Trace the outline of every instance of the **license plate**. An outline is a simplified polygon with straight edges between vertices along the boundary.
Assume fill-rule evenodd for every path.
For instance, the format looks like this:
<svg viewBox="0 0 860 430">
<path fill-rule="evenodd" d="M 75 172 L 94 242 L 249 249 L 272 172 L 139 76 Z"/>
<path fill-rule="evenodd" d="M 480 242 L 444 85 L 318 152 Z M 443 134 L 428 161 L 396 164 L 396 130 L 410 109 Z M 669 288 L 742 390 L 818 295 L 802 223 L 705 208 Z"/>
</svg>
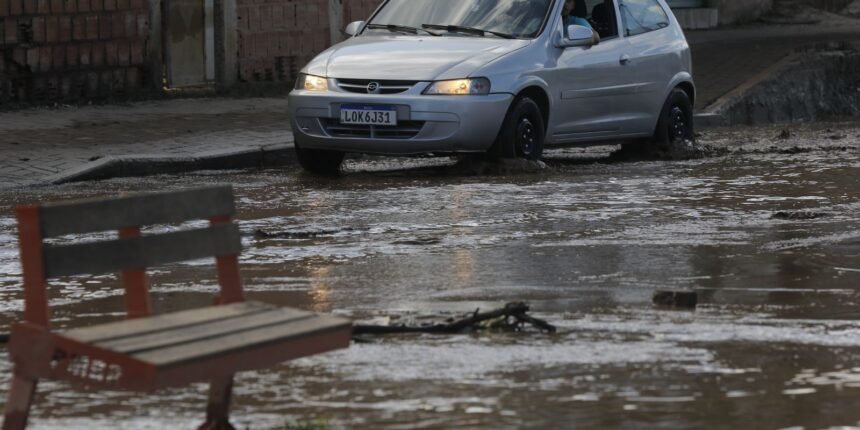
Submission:
<svg viewBox="0 0 860 430">
<path fill-rule="evenodd" d="M 345 124 L 374 125 L 386 125 L 393 126 L 397 125 L 397 112 L 395 106 L 377 105 L 341 105 L 340 114 L 340 123 Z"/>
</svg>

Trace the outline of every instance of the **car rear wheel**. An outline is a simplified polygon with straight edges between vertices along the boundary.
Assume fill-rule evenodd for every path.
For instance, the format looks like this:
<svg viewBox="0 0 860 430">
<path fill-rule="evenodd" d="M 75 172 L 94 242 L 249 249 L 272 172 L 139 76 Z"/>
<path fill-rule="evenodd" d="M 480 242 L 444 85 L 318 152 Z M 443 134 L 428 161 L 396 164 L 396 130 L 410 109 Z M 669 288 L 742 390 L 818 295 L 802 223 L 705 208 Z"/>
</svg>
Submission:
<svg viewBox="0 0 860 430">
<path fill-rule="evenodd" d="M 299 142 L 295 142 L 295 147 L 297 158 L 300 165 L 304 170 L 310 173 L 323 176 L 334 176 L 338 175 L 345 156 L 343 152 L 337 151 L 302 148 Z"/>
<path fill-rule="evenodd" d="M 514 101 L 506 117 L 496 141 L 488 153 L 494 158 L 522 158 L 530 160 L 539 160 L 542 154 L 545 132 L 545 124 L 539 107 L 530 97 L 520 97 Z"/>
<path fill-rule="evenodd" d="M 661 152 L 670 152 L 678 146 L 694 140 L 693 111 L 693 107 L 689 97 L 686 92 L 676 87 L 671 93 L 664 104 L 653 140 L 653 144 L 656 149 Z"/>
</svg>

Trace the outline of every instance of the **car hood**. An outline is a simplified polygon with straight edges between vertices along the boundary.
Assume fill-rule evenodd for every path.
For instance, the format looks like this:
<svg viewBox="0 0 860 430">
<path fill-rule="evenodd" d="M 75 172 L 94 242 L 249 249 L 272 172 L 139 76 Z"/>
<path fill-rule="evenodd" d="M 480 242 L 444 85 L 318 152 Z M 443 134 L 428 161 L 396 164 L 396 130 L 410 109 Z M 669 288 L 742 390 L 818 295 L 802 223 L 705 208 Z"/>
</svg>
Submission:
<svg viewBox="0 0 860 430">
<path fill-rule="evenodd" d="M 485 37 L 426 37 L 388 35 L 384 36 L 362 36 L 353 38 L 334 46 L 317 57 L 305 68 L 308 74 L 347 79 L 411 80 L 427 80 L 452 79 L 468 77 L 478 68 L 504 55 L 527 46 L 531 40 L 514 40 Z"/>
</svg>

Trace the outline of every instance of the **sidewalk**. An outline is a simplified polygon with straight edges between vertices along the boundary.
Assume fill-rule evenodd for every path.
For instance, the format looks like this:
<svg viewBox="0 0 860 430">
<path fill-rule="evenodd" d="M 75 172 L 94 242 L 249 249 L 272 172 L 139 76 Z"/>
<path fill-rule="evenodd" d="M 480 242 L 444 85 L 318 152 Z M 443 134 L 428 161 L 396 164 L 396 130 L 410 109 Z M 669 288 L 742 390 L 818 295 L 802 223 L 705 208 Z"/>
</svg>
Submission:
<svg viewBox="0 0 860 430">
<path fill-rule="evenodd" d="M 255 98 L 251 99 L 190 99 L 155 101 L 121 105 L 35 109 L 16 112 L 0 113 L 0 188 L 64 182 L 85 179 L 212 168 L 241 168 L 290 162 L 292 155 L 292 137 L 289 126 L 286 98 Z M 860 20 L 835 15 L 815 25 L 761 25 L 687 33 L 694 59 L 694 73 L 698 87 L 697 110 L 702 111 L 731 90 L 766 72 L 783 58 L 800 49 L 818 44 L 847 41 L 860 41 Z"/>
<path fill-rule="evenodd" d="M 281 159 L 292 154 L 292 136 L 289 125 L 286 98 L 259 98 L 255 99 L 190 99 L 144 102 L 127 105 L 118 105 L 38 109 L 0 114 L 0 187 L 53 183 L 107 176 L 126 176 L 158 172 L 223 167 L 239 168 L 257 166 L 274 157 Z"/>
<path fill-rule="evenodd" d="M 830 14 L 826 14 L 818 24 L 792 25 L 760 25 L 723 29 L 687 32 L 687 38 L 692 50 L 694 76 L 697 86 L 696 110 L 702 111 L 728 92 L 755 77 L 767 72 L 769 68 L 790 54 L 828 43 L 853 42 L 860 42 L 860 19 L 848 18 Z"/>
</svg>

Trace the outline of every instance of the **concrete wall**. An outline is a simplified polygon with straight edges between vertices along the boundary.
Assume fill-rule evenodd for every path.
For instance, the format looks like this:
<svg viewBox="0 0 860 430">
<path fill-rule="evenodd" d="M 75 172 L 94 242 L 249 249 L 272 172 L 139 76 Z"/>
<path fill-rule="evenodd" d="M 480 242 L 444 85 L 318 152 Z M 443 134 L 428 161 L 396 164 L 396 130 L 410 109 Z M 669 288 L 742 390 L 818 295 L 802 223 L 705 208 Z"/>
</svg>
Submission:
<svg viewBox="0 0 860 430">
<path fill-rule="evenodd" d="M 773 6 L 773 0 L 708 0 L 708 7 L 719 9 L 719 24 L 724 25 L 754 21 L 771 10 Z"/>
<path fill-rule="evenodd" d="M 774 6 L 774 0 L 708 0 L 708 7 L 719 9 L 719 23 L 722 25 L 741 23 L 753 21 L 770 12 Z M 800 3 L 813 7 L 833 12 L 838 12 L 848 6 L 853 0 L 802 0 Z"/>
<path fill-rule="evenodd" d="M 149 9 L 147 0 L 0 0 L 0 105 L 17 102 L 36 102 L 104 98 L 116 94 L 128 94 L 144 89 L 143 78 L 147 72 L 146 55 L 149 27 Z"/>
<path fill-rule="evenodd" d="M 806 0 L 807 4 L 813 7 L 825 10 L 832 12 L 837 12 L 841 11 L 855 0 Z"/>
</svg>

